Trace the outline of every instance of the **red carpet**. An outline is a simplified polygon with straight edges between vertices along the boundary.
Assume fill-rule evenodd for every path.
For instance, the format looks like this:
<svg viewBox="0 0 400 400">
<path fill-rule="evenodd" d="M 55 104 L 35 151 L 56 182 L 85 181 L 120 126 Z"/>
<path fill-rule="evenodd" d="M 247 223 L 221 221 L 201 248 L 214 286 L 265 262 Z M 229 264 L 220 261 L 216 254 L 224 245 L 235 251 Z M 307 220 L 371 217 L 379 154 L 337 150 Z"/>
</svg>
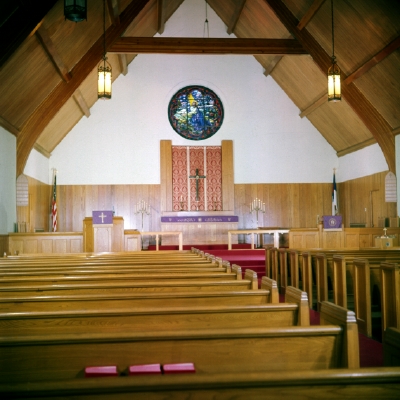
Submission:
<svg viewBox="0 0 400 400">
<path fill-rule="evenodd" d="M 211 245 L 183 245 L 183 250 L 191 250 L 192 246 L 199 250 L 205 251 L 214 250 L 228 250 L 228 245 L 226 244 L 217 244 L 213 245 L 209 244 Z M 179 246 L 177 245 L 160 245 L 158 250 L 179 250 Z M 232 247 L 234 249 L 251 249 L 251 245 L 249 244 L 233 244 Z M 156 250 L 156 245 L 149 245 L 147 250 Z"/>
</svg>

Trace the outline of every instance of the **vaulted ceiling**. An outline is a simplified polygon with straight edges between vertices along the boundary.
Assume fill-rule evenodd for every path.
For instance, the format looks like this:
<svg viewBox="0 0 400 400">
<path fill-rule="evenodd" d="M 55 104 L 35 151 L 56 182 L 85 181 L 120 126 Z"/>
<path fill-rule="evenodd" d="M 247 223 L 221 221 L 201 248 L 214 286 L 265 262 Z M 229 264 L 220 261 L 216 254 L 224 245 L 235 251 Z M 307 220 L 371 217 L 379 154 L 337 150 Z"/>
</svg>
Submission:
<svg viewBox="0 0 400 400">
<path fill-rule="evenodd" d="M 250 54 L 263 66 L 265 75 L 271 75 L 301 111 L 300 116 L 309 120 L 340 156 L 350 153 L 375 143 L 379 144 L 391 171 L 395 172 L 395 135 L 400 133 L 400 2 L 392 0 L 334 0 L 335 39 L 335 55 L 341 71 L 342 87 L 342 102 L 327 102 L 327 73 L 332 56 L 331 0 L 208 0 L 209 5 L 223 21 L 232 39 L 194 38 L 152 38 L 157 33 L 163 33 L 165 24 L 184 0 L 107 0 L 106 43 L 109 60 L 113 68 L 113 79 L 128 72 L 128 66 L 138 54 L 146 53 L 213 54 Z M 0 125 L 17 137 L 17 175 L 21 174 L 33 147 L 47 157 L 81 118 L 90 117 L 90 109 L 97 100 L 97 66 L 103 56 L 103 0 L 88 0 L 88 21 L 75 23 L 64 19 L 63 0 L 2 0 L 0 7 L 0 33 L 3 38 L 0 51 Z"/>
</svg>

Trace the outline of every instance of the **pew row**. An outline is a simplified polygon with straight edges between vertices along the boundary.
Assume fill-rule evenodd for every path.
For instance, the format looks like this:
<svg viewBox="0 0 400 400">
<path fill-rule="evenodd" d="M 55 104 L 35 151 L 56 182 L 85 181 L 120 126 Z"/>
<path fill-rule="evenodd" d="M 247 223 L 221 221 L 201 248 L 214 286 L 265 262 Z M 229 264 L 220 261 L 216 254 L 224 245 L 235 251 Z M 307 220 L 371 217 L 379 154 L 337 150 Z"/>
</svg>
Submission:
<svg viewBox="0 0 400 400">
<path fill-rule="evenodd" d="M 76 334 L 87 333 L 102 333 L 151 330 L 156 331 L 214 328 L 251 328 L 299 326 L 310 326 L 308 303 L 305 293 L 298 289 L 289 287 L 285 303 L 256 305 L 224 305 L 195 306 L 189 303 L 185 306 L 173 307 L 164 306 L 156 308 L 150 307 L 137 310 L 133 309 L 129 301 L 124 303 L 120 301 L 117 308 L 108 305 L 107 301 L 97 302 L 97 307 L 74 308 L 64 302 L 58 305 L 59 310 L 52 309 L 53 303 L 40 303 L 41 308 L 35 303 L 36 311 L 20 311 L 21 307 L 11 303 L 5 304 L 9 307 L 7 312 L 0 312 L 0 328 L 1 336 L 9 337 L 72 333 Z M 66 311 L 67 306 L 71 307 Z"/>
<path fill-rule="evenodd" d="M 86 366 L 117 365 L 120 370 L 126 370 L 130 365 L 155 364 L 194 363 L 197 372 L 204 374 L 213 374 L 222 371 L 248 373 L 264 371 L 285 371 L 329 369 L 336 368 L 359 368 L 359 357 L 358 334 L 354 313 L 326 301 L 321 308 L 321 322 L 321 326 L 299 326 L 268 328 L 202 329 L 195 330 L 131 332 L 118 333 L 41 335 L 21 337 L 0 337 L 0 362 L 1 368 L 0 383 L 35 382 L 82 377 Z"/>
<path fill-rule="evenodd" d="M 88 399 L 143 400 L 189 399 L 197 400 L 210 399 L 260 399 L 277 400 L 286 399 L 291 400 L 300 398 L 305 400 L 322 399 L 348 400 L 361 399 L 365 400 L 388 399 L 397 400 L 400 389 L 400 367 L 383 367 L 381 368 L 339 369 L 303 371 L 277 371 L 244 373 L 238 372 L 217 372 L 213 374 L 185 374 L 126 376 L 121 376 L 113 378 L 101 378 L 79 379 L 11 384 L 0 384 L 0 392 L 8 398 L 38 399 L 51 398 Z"/>
<path fill-rule="evenodd" d="M 233 279 L 229 280 L 211 279 L 184 279 L 170 280 L 166 279 L 158 280 L 123 280 L 120 282 L 108 282 L 105 280 L 92 283 L 74 283 L 70 282 L 63 284 L 50 284 L 37 286 L 33 285 L 17 285 L 0 287 L 0 298 L 6 298 L 15 297 L 16 295 L 29 297 L 36 296 L 39 294 L 49 296 L 64 294 L 68 295 L 93 294 L 104 294 L 127 293 L 139 292 L 144 293 L 185 291 L 213 291 L 258 290 L 258 283 L 257 274 L 251 270 L 246 270 L 244 279 Z"/>
</svg>

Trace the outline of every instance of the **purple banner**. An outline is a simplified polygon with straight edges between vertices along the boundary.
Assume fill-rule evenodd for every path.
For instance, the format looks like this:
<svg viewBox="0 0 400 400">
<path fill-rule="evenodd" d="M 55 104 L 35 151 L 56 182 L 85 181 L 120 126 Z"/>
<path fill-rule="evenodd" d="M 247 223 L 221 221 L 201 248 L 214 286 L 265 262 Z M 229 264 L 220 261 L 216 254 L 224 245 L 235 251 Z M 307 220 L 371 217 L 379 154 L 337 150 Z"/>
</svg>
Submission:
<svg viewBox="0 0 400 400">
<path fill-rule="evenodd" d="M 232 222 L 230 223 L 238 222 L 238 216 L 221 216 L 215 215 L 217 216 L 197 216 L 165 217 L 161 217 L 161 222 L 164 223 L 203 223 L 224 222 Z"/>
<path fill-rule="evenodd" d="M 342 216 L 323 216 L 323 223 L 324 229 L 338 229 L 342 227 Z"/>
<path fill-rule="evenodd" d="M 92 214 L 93 224 L 113 224 L 113 211 L 92 211 Z"/>
</svg>

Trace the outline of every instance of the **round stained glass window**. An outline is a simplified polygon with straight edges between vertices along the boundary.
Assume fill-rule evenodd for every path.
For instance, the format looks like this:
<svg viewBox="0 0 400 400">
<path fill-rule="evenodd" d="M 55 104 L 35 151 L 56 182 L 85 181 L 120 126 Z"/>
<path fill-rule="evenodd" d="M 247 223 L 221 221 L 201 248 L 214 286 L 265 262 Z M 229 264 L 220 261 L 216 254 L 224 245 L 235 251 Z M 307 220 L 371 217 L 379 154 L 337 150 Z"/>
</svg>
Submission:
<svg viewBox="0 0 400 400">
<path fill-rule="evenodd" d="M 190 140 L 203 140 L 212 136 L 218 131 L 222 124 L 224 116 L 224 112 L 222 103 L 218 96 L 211 90 L 202 86 L 188 86 L 179 90 L 171 99 L 168 108 L 168 115 L 170 123 L 174 130 L 181 136 Z"/>
</svg>

